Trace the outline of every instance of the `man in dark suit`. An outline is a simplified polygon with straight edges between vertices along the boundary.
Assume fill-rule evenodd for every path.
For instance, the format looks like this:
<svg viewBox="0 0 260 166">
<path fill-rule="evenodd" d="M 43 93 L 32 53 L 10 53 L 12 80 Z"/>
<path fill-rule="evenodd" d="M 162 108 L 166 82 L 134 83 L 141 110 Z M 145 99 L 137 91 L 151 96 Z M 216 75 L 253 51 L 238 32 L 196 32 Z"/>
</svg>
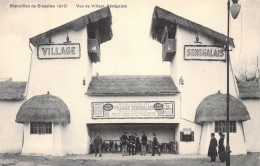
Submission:
<svg viewBox="0 0 260 166">
<path fill-rule="evenodd" d="M 127 134 L 126 130 L 123 135 L 122 135 L 120 139 L 122 143 L 122 156 L 126 156 L 127 154 L 127 150 L 128 138 L 126 134 Z"/>
<path fill-rule="evenodd" d="M 97 151 L 99 151 L 99 155 L 101 158 L 102 154 L 101 147 L 102 143 L 102 139 L 99 132 L 98 134 L 97 132 L 97 135 L 94 140 L 94 147 L 95 157 L 97 155 Z"/>
<path fill-rule="evenodd" d="M 147 139 L 147 135 L 146 137 L 145 132 L 143 132 L 143 135 L 141 139 L 141 155 L 146 155 L 146 149 Z"/>
<path fill-rule="evenodd" d="M 156 137 L 156 135 L 154 132 L 153 134 L 154 138 L 153 136 L 152 148 L 153 148 L 152 152 L 152 156 L 156 155 L 155 154 L 155 152 L 156 150 L 159 156 L 161 155 L 161 154 L 159 150 L 159 145 L 158 141 Z"/>
<path fill-rule="evenodd" d="M 208 152 L 208 156 L 211 157 L 211 162 L 215 162 L 216 160 L 217 153 L 217 149 L 216 149 L 218 144 L 217 143 L 217 139 L 216 141 L 215 134 L 213 133 L 211 133 L 211 138 L 209 147 Z"/>
</svg>

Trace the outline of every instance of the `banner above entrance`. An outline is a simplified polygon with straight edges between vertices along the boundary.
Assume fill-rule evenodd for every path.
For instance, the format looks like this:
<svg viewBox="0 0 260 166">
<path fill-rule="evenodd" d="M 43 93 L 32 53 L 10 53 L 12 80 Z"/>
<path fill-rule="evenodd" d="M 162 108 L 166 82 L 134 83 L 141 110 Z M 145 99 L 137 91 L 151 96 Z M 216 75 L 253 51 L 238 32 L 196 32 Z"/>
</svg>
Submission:
<svg viewBox="0 0 260 166">
<path fill-rule="evenodd" d="M 140 102 L 93 102 L 92 105 L 92 118 L 95 119 L 118 119 L 125 118 L 123 119 L 130 118 L 128 119 L 135 118 L 174 118 L 174 112 L 175 108 L 174 101 L 165 101 L 161 102 L 161 101 L 156 102 L 152 101 L 144 101 Z"/>
<path fill-rule="evenodd" d="M 226 59 L 225 49 L 222 47 L 214 45 L 185 45 L 184 48 L 184 59 L 187 60 L 199 60 L 216 61 L 225 61 Z"/>
<path fill-rule="evenodd" d="M 37 46 L 37 55 L 39 59 L 69 59 L 80 58 L 80 44 L 76 43 L 69 43 L 67 44 L 42 44 Z"/>
</svg>

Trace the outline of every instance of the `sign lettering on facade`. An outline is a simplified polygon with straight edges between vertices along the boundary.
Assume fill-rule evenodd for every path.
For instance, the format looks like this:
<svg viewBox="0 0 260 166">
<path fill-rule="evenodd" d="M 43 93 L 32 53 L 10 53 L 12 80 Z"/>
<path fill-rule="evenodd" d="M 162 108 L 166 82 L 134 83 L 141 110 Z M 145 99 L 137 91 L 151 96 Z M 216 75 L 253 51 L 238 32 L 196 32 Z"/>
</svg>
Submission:
<svg viewBox="0 0 260 166">
<path fill-rule="evenodd" d="M 225 50 L 223 47 L 211 45 L 188 45 L 184 46 L 184 59 L 187 60 L 201 60 L 218 61 L 225 61 L 226 59 L 226 55 Z"/>
<path fill-rule="evenodd" d="M 37 48 L 37 55 L 39 59 L 67 59 L 80 58 L 80 44 L 76 43 L 71 43 L 67 44 L 46 44 L 38 45 Z"/>
<path fill-rule="evenodd" d="M 95 119 L 113 119 L 120 118 L 118 119 L 125 118 L 174 118 L 174 113 L 175 105 L 174 101 L 160 102 L 162 101 L 155 102 L 149 101 L 145 101 L 143 102 L 93 102 L 92 105 L 92 118 Z"/>
</svg>

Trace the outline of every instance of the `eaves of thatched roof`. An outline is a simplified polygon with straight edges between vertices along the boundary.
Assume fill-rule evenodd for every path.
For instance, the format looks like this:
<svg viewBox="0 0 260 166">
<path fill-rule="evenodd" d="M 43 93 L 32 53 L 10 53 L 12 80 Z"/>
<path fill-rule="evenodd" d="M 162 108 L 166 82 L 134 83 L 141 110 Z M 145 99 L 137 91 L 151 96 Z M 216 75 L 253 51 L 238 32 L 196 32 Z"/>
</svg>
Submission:
<svg viewBox="0 0 260 166">
<path fill-rule="evenodd" d="M 96 24 L 97 29 L 99 33 L 100 40 L 100 44 L 101 44 L 112 39 L 112 35 L 113 36 L 111 27 L 112 23 L 112 17 L 109 6 L 105 8 L 101 9 L 86 15 L 55 28 L 52 29 L 48 31 L 38 35 L 31 38 L 30 37 L 30 41 L 35 47 L 39 44 L 42 44 L 46 42 L 48 38 L 57 33 L 62 32 L 69 30 L 74 30 L 76 31 L 81 29 L 85 27 L 89 24 Z"/>
<path fill-rule="evenodd" d="M 197 108 L 195 118 L 195 123 L 202 124 L 200 123 L 211 121 L 226 121 L 227 117 L 227 109 L 226 100 L 227 94 L 217 93 L 212 95 L 211 95 L 204 98 Z M 250 119 L 249 114 L 245 106 L 242 102 L 242 101 L 230 95 L 230 105 L 229 109 L 230 121 L 245 121 Z"/>
<path fill-rule="evenodd" d="M 43 95 L 41 95 L 35 96 L 31 98 L 24 103 L 23 103 L 18 112 L 16 116 L 16 122 L 20 123 L 37 122 L 43 122 L 64 123 L 70 123 L 70 112 L 66 104 L 59 98 L 55 96 L 47 94 Z"/>
<path fill-rule="evenodd" d="M 239 93 L 239 97 L 242 99 L 260 99 L 260 82 L 258 81 L 239 81 L 237 82 Z"/>
<path fill-rule="evenodd" d="M 21 100 L 25 98 L 24 94 L 25 92 L 26 86 L 26 82 L 19 82 L 7 81 L 3 81 L 5 82 L 0 82 L 0 100 Z"/>
<path fill-rule="evenodd" d="M 179 93 L 179 92 L 172 79 L 170 76 L 153 76 L 149 75 L 151 76 L 98 76 L 92 77 L 92 79 L 89 85 L 86 95 L 93 96 L 152 96 L 171 95 L 175 95 Z"/>
<path fill-rule="evenodd" d="M 164 31 L 165 25 L 176 25 L 187 29 L 194 32 L 204 34 L 215 41 L 220 43 L 224 45 L 227 44 L 227 36 L 224 35 L 211 29 L 191 21 L 168 11 L 157 6 L 154 9 L 150 34 L 152 37 L 154 39 L 161 43 L 162 43 L 162 35 Z M 230 38 L 230 45 L 235 48 L 234 42 L 232 38 Z"/>
</svg>

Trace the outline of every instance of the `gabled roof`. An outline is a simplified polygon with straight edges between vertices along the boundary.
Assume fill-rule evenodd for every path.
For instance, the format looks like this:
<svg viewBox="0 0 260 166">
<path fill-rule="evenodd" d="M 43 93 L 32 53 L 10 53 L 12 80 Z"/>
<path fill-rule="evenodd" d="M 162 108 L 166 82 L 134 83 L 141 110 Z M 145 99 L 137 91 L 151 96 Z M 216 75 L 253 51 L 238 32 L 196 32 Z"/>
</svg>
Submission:
<svg viewBox="0 0 260 166">
<path fill-rule="evenodd" d="M 227 43 L 227 36 L 224 35 L 211 29 L 191 21 L 168 11 L 157 6 L 154 9 L 150 34 L 152 37 L 154 39 L 161 43 L 162 43 L 162 36 L 164 31 L 165 25 L 169 25 L 169 26 L 173 25 L 177 25 L 181 27 L 186 28 L 190 30 L 198 33 L 202 33 L 220 43 L 225 44 Z M 232 38 L 230 38 L 230 45 L 235 48 L 234 43 Z"/>
<path fill-rule="evenodd" d="M 110 8 L 106 7 L 86 15 L 74 20 L 55 28 L 31 38 L 30 37 L 30 42 L 36 47 L 38 44 L 42 44 L 46 42 L 48 38 L 57 33 L 62 32 L 69 30 L 74 30 L 76 31 L 81 29 L 85 27 L 89 24 L 96 24 L 99 33 L 100 39 L 100 44 L 101 44 L 112 39 L 112 35 L 113 36 L 111 27 L 112 23 L 112 16 L 110 12 Z"/>
<path fill-rule="evenodd" d="M 179 93 L 179 92 L 172 79 L 170 76 L 153 76 L 149 75 L 151 76 L 96 76 L 92 77 L 92 79 L 90 83 L 86 94 L 90 96 L 148 96 L 153 95 L 157 96 L 164 95 L 175 95 Z"/>
<path fill-rule="evenodd" d="M 227 99 L 227 95 L 219 92 L 220 93 L 213 94 L 206 97 L 201 102 L 197 108 L 195 118 L 195 123 L 201 124 L 204 122 L 211 121 L 226 121 L 227 113 Z M 245 121 L 250 119 L 249 114 L 245 106 L 242 102 L 242 101 L 238 99 L 231 95 L 230 94 L 230 98 L 229 113 L 230 121 Z"/>
<path fill-rule="evenodd" d="M 47 94 L 43 95 L 34 96 L 22 104 L 16 116 L 16 122 L 20 123 L 33 122 L 43 122 L 64 123 L 70 123 L 70 112 L 66 104 L 59 98 L 55 96 Z"/>
<path fill-rule="evenodd" d="M 26 82 L 17 82 L 7 81 L 3 81 L 5 82 L 0 82 L 0 100 L 21 100 L 25 98 L 24 94 L 25 92 L 26 86 Z"/>
<path fill-rule="evenodd" d="M 241 81 L 237 82 L 239 93 L 239 97 L 242 99 L 260 99 L 260 82 L 256 81 Z"/>
</svg>

